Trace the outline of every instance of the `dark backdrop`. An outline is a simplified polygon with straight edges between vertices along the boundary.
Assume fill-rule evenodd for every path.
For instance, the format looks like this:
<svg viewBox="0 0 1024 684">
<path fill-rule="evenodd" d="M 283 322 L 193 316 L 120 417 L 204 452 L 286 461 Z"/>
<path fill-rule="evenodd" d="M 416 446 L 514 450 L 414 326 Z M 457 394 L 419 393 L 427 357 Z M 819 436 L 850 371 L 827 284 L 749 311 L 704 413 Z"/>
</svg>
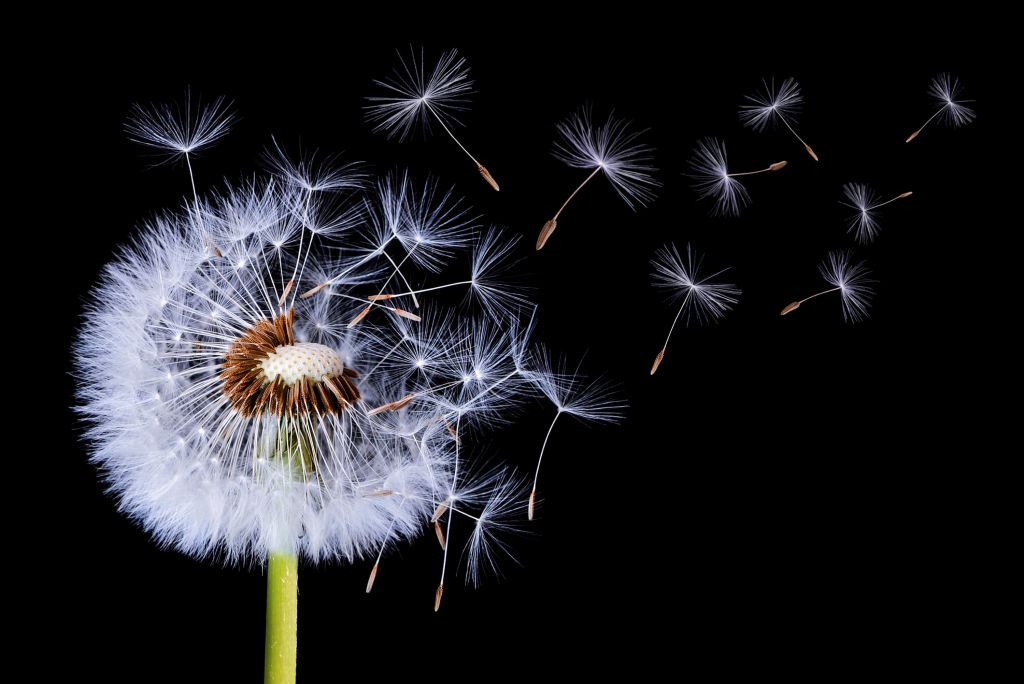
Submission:
<svg viewBox="0 0 1024 684">
<path fill-rule="evenodd" d="M 176 203 L 188 186 L 184 168 L 149 167 L 142 151 L 126 142 L 121 127 L 130 104 L 175 98 L 185 91 L 232 98 L 242 118 L 228 139 L 202 155 L 194 166 L 201 189 L 254 172 L 269 138 L 369 161 L 381 171 L 401 164 L 454 184 L 487 219 L 524 235 L 522 269 L 536 287 L 540 339 L 575 357 L 586 352 L 586 368 L 619 381 L 631 408 L 622 426 L 593 428 L 567 422 L 555 430 L 540 485 L 545 502 L 531 535 L 512 542 L 521 565 L 506 564 L 506 577 L 475 591 L 450 582 L 441 613 L 431 612 L 440 554 L 431 534 L 385 558 L 372 596 L 362 593 L 370 563 L 301 569 L 299 677 L 305 681 L 352 680 L 358 668 L 386 677 L 406 670 L 428 677 L 457 676 L 467 658 L 507 672 L 530 671 L 532 659 L 554 658 L 572 668 L 623 662 L 638 674 L 654 668 L 792 666 L 823 655 L 842 670 L 871 656 L 903 652 L 921 625 L 941 625 L 959 599 L 934 600 L 949 580 L 947 544 L 961 533 L 957 502 L 937 485 L 952 467 L 923 446 L 947 428 L 916 408 L 944 382 L 929 353 L 947 327 L 935 290 L 956 279 L 957 236 L 972 226 L 984 101 L 977 122 L 959 130 L 933 126 L 911 145 L 902 142 L 934 109 L 926 94 L 930 77 L 947 69 L 961 76 L 969 97 L 979 97 L 978 70 L 945 44 L 873 36 L 857 54 L 820 36 L 809 46 L 797 34 L 763 38 L 792 46 L 773 50 L 711 43 L 684 28 L 676 39 L 637 34 L 623 43 L 612 35 L 522 35 L 514 40 L 426 40 L 429 50 L 458 46 L 471 65 L 477 91 L 460 137 L 502 184 L 495 194 L 443 133 L 399 143 L 371 133 L 361 111 L 373 79 L 390 73 L 395 48 L 424 42 L 422 34 L 380 34 L 359 42 L 253 43 L 241 35 L 224 42 L 115 41 L 113 57 L 99 58 L 83 47 L 60 89 L 64 161 L 77 167 L 68 195 L 86 219 L 68 217 L 60 257 L 69 297 L 57 302 L 63 341 L 71 340 L 85 294 L 115 247 L 127 239 L 141 218 Z M 42 562 L 63 569 L 59 579 L 46 580 L 47 638 L 64 657 L 42 662 L 116 680 L 257 681 L 262 669 L 264 584 L 260 569 L 212 566 L 158 548 L 104 496 L 70 413 L 61 407 L 66 426 L 50 463 L 58 544 L 49 544 Z M 583 176 L 550 156 L 555 123 L 587 100 L 649 128 L 664 188 L 650 208 L 630 212 L 604 179 L 595 179 L 563 214 L 558 232 L 541 254 L 530 249 L 539 228 Z M 782 306 L 821 287 L 816 265 L 829 249 L 853 246 L 838 202 L 841 183 L 864 181 L 887 195 L 912 190 L 915 195 L 886 208 L 878 241 L 857 249 L 880 281 L 870 321 L 844 325 L 837 298 L 819 300 L 782 319 Z M 658 376 L 647 374 L 675 310 L 650 288 L 649 260 L 656 248 L 671 241 L 707 252 L 710 265 L 730 265 L 744 296 L 722 324 L 678 330 Z M 748 179 L 753 205 L 738 219 L 712 219 L 682 176 L 694 141 L 705 134 L 723 137 L 737 171 L 787 158 L 788 169 Z M 772 75 L 797 77 L 806 99 L 799 130 L 822 158 L 815 164 L 784 130 L 756 134 L 737 122 L 741 97 Z M 537 406 L 486 445 L 491 453 L 529 470 L 551 412 Z M 65 373 L 62 405 L 70 402 L 73 380 Z"/>
</svg>

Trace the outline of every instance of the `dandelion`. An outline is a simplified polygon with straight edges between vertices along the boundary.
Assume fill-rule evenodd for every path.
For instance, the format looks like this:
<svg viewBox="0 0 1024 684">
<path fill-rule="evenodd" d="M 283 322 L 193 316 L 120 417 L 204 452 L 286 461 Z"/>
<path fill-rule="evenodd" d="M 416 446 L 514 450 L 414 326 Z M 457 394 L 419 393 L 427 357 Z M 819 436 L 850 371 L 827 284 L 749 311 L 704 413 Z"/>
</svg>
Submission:
<svg viewBox="0 0 1024 684">
<path fill-rule="evenodd" d="M 666 354 L 668 345 L 677 324 L 685 312 L 687 322 L 707 323 L 719 320 L 737 303 L 741 292 L 737 286 L 716 280 L 730 268 L 721 269 L 710 275 L 701 274 L 704 257 L 687 244 L 685 260 L 674 245 L 670 244 L 659 249 L 651 261 L 654 268 L 653 281 L 657 288 L 667 291 L 672 300 L 682 300 L 671 325 L 663 346 L 656 356 L 650 374 L 656 373 Z"/>
<path fill-rule="evenodd" d="M 631 209 L 647 204 L 655 198 L 654 190 L 661 185 L 653 175 L 657 170 L 653 165 L 653 148 L 639 140 L 644 132 L 631 130 L 631 122 L 617 118 L 611 112 L 603 125 L 595 126 L 592 122 L 592 113 L 590 107 L 585 107 L 556 126 L 560 138 L 555 145 L 554 156 L 572 168 L 591 169 L 590 173 L 570 195 L 551 219 L 545 223 L 537 238 L 536 250 L 542 249 L 557 227 L 558 217 L 580 190 L 602 170 L 620 196 Z"/>
<path fill-rule="evenodd" d="M 588 381 L 576 370 L 569 372 L 564 361 L 554 362 L 549 352 L 542 348 L 538 353 L 535 368 L 528 375 L 530 382 L 549 400 L 556 410 L 543 441 L 537 461 L 527 508 L 528 520 L 534 519 L 538 481 L 545 451 L 556 423 L 562 415 L 572 416 L 584 422 L 603 423 L 615 423 L 622 419 L 626 403 L 614 395 L 614 387 L 607 381 L 600 379 Z"/>
<path fill-rule="evenodd" d="M 146 106 L 137 103 L 132 106 L 124 128 L 132 141 L 160 152 L 169 160 L 184 158 L 188 171 L 194 203 L 191 208 L 198 221 L 202 222 L 197 191 L 191 161 L 194 154 L 218 141 L 228 134 L 236 118 L 229 103 L 222 96 L 205 105 L 198 98 L 194 103 L 190 91 L 186 91 L 183 103 L 169 104 L 165 103 Z M 206 236 L 207 249 L 214 249 Z"/>
<path fill-rule="evenodd" d="M 499 538 L 524 505 L 521 481 L 504 468 L 483 470 L 467 452 L 466 437 L 508 421 L 512 409 L 535 389 L 528 365 L 530 327 L 518 321 L 522 294 L 501 284 L 515 244 L 493 229 L 471 235 L 467 208 L 432 181 L 415 184 L 399 172 L 370 184 L 357 168 L 290 160 L 277 149 L 270 164 L 274 177 L 236 185 L 151 220 L 105 269 L 87 307 L 74 351 L 80 414 L 87 420 L 93 458 L 122 508 L 163 544 L 192 556 L 266 565 L 268 580 L 266 682 L 295 680 L 297 563 L 375 557 L 366 591 L 379 579 L 383 554 L 393 545 L 433 527 L 444 547 L 434 609 L 439 608 L 454 542 L 466 539 L 470 583 L 509 549 Z M 455 255 L 472 251 L 471 297 L 461 308 L 427 303 L 415 314 L 375 295 L 408 278 L 431 278 Z M 151 139 L 171 139 L 188 124 L 162 125 L 157 117 L 148 124 Z M 204 142 L 192 134 L 180 147 L 186 155 Z M 359 325 L 348 324 L 359 311 Z"/>
<path fill-rule="evenodd" d="M 796 132 L 793 126 L 803 101 L 799 85 L 793 78 L 786 78 L 778 88 L 774 79 L 770 81 L 762 81 L 763 89 L 745 97 L 748 103 L 740 106 L 740 118 L 744 125 L 751 127 L 757 131 L 763 130 L 770 124 L 780 121 L 801 144 L 814 160 L 818 162 L 818 157 L 812 148 Z"/>
<path fill-rule="evenodd" d="M 715 138 L 704 138 L 698 142 L 689 163 L 693 180 L 693 187 L 700 199 L 713 199 L 712 215 L 737 216 L 750 202 L 749 193 L 737 178 L 780 170 L 787 165 L 786 161 L 775 162 L 760 170 L 735 173 L 729 172 L 725 143 Z"/>
<path fill-rule="evenodd" d="M 854 234 L 856 240 L 862 244 L 866 244 L 874 240 L 879 231 L 879 224 L 873 212 L 897 200 L 911 196 L 912 192 L 905 192 L 884 201 L 880 201 L 880 197 L 867 185 L 856 183 L 847 183 L 842 189 L 844 200 L 839 203 L 857 211 L 848 219 L 848 231 Z"/>
<path fill-rule="evenodd" d="M 848 250 L 831 252 L 819 266 L 819 271 L 826 282 L 832 287 L 790 304 L 781 311 L 781 315 L 785 315 L 797 309 L 804 303 L 814 298 L 834 292 L 839 292 L 842 302 L 844 318 L 847 322 L 855 323 L 866 319 L 874 294 L 873 281 L 870 277 L 870 272 L 863 261 L 854 262 L 852 252 Z"/>
<path fill-rule="evenodd" d="M 973 121 L 976 115 L 974 110 L 965 104 L 974 100 L 960 100 L 961 85 L 958 78 L 947 73 L 943 73 L 934 77 L 929 88 L 929 94 L 938 106 L 937 110 L 927 119 L 923 125 L 904 140 L 908 143 L 921 134 L 925 127 L 937 118 L 944 124 L 955 127 L 959 127 Z"/>
<path fill-rule="evenodd" d="M 455 50 L 444 52 L 432 71 L 428 69 L 423 49 L 418 55 L 411 49 L 408 59 L 399 52 L 399 65 L 388 79 L 374 81 L 386 94 L 368 98 L 371 103 L 366 109 L 368 119 L 374 124 L 374 132 L 384 132 L 403 141 L 417 125 L 428 131 L 432 121 L 436 121 L 476 166 L 483 179 L 497 191 L 500 187 L 490 173 L 453 134 L 451 128 L 459 124 L 457 114 L 468 109 L 473 83 L 469 76 L 469 68 Z"/>
</svg>

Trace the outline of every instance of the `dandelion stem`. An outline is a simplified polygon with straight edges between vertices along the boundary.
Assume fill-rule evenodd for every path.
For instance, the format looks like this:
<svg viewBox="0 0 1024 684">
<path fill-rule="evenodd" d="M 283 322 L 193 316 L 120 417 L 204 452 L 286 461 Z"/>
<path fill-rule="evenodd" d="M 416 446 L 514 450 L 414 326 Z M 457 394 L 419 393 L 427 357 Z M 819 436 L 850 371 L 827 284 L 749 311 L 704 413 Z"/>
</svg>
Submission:
<svg viewBox="0 0 1024 684">
<path fill-rule="evenodd" d="M 535 470 L 535 476 L 533 481 L 533 485 L 529 499 L 528 510 L 528 519 L 533 520 L 534 516 L 535 502 L 535 498 L 540 469 L 546 447 L 556 422 L 562 413 L 560 409 L 550 424 L 542 445 Z"/>
<path fill-rule="evenodd" d="M 264 684 L 294 684 L 296 677 L 297 627 L 297 581 L 298 567 L 297 558 L 293 553 L 273 552 L 268 555 L 267 572 L 267 601 Z"/>
<path fill-rule="evenodd" d="M 567 199 L 555 214 L 552 220 L 556 221 L 562 212 L 579 191 L 604 167 L 598 166 L 593 171 L 573 192 Z"/>
</svg>

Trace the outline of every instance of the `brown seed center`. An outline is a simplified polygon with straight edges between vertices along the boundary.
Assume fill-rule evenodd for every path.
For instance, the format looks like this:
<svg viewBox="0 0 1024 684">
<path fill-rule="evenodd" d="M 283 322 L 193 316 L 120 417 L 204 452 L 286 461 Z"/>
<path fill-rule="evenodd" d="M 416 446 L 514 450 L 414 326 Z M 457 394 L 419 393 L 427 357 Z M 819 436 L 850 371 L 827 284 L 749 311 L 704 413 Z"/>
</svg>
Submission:
<svg viewBox="0 0 1024 684">
<path fill-rule="evenodd" d="M 271 320 L 260 320 L 233 342 L 226 355 L 220 376 L 223 381 L 223 390 L 236 410 L 249 418 L 264 413 L 301 415 L 309 413 L 332 413 L 339 414 L 360 398 L 360 392 L 351 380 L 359 375 L 354 370 L 345 367 L 336 352 L 327 346 L 313 343 L 295 342 L 293 331 L 294 310 L 290 309 L 287 314 L 280 315 Z"/>
</svg>

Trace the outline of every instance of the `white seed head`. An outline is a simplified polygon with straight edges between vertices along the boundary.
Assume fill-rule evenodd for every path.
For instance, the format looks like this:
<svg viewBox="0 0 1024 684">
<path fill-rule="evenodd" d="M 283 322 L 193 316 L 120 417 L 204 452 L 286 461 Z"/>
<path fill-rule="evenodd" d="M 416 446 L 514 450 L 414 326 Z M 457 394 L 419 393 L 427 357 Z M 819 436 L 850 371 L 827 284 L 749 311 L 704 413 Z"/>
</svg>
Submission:
<svg viewBox="0 0 1024 684">
<path fill-rule="evenodd" d="M 640 140 L 646 130 L 634 130 L 631 123 L 610 113 L 602 125 L 595 125 L 592 121 L 591 107 L 584 107 L 556 126 L 560 137 L 555 143 L 554 156 L 573 168 L 592 169 L 600 168 L 620 196 L 630 208 L 647 205 L 656 197 L 655 191 L 662 185 L 655 176 L 657 169 L 653 164 L 654 148 Z"/>
<path fill-rule="evenodd" d="M 331 171 L 278 159 L 274 181 L 252 180 L 204 198 L 181 213 L 169 213 L 144 224 L 133 242 L 108 264 L 87 308 L 75 349 L 80 414 L 86 419 L 93 458 L 122 509 L 164 544 L 198 557 L 212 556 L 231 562 L 261 562 L 271 550 L 297 553 L 308 561 L 357 559 L 424 532 L 440 501 L 452 501 L 446 514 L 476 521 L 470 551 L 478 566 L 487 565 L 503 520 L 496 510 L 511 506 L 506 475 L 474 474 L 472 451 L 461 442 L 508 417 L 529 388 L 519 370 L 528 329 L 513 319 L 521 296 L 503 288 L 501 280 L 513 244 L 488 230 L 473 247 L 459 200 L 446 191 L 414 193 L 398 182 L 386 193 L 359 194 L 362 183 L 350 166 L 331 165 Z M 499 321 L 473 306 L 456 309 L 425 305 L 412 314 L 406 300 L 394 308 L 366 300 L 410 279 L 431 289 L 431 279 L 451 257 L 471 248 L 474 292 Z M 205 124 L 176 128 L 169 108 L 147 122 L 170 129 L 164 146 L 185 154 L 227 130 L 222 108 L 207 109 Z M 354 223 L 351 207 L 356 203 L 371 220 Z M 365 307 L 366 314 L 357 326 L 348 324 Z M 370 408 L 386 405 L 392 409 L 372 416 Z"/>
<path fill-rule="evenodd" d="M 319 382 L 328 377 L 341 375 L 344 370 L 344 365 L 339 355 L 331 348 L 321 344 L 300 342 L 292 345 L 284 345 L 276 347 L 275 351 L 269 353 L 259 364 L 268 382 L 272 382 L 279 377 L 289 387 L 304 377 Z"/>
</svg>

